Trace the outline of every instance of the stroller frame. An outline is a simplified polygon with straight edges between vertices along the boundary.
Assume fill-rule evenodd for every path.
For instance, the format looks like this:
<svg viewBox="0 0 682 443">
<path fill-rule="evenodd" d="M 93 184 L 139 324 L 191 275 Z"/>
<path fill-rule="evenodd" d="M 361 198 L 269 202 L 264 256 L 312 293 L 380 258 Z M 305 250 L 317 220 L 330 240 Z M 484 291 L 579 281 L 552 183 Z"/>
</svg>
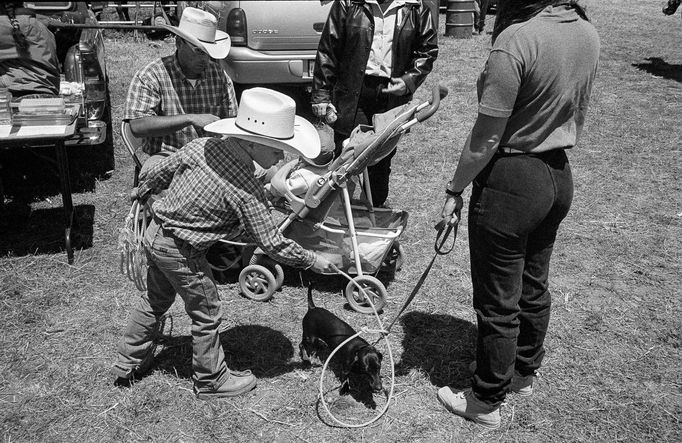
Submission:
<svg viewBox="0 0 682 443">
<path fill-rule="evenodd" d="M 303 199 L 294 195 L 284 186 L 280 186 L 285 192 L 285 196 L 291 207 L 291 213 L 277 226 L 282 235 L 295 221 L 306 221 L 309 216 L 319 219 L 313 225 L 313 229 L 341 235 L 349 234 L 351 243 L 356 277 L 346 285 L 345 295 L 350 306 L 356 311 L 371 315 L 374 311 L 359 289 L 359 284 L 371 298 L 378 312 L 386 303 L 386 287 L 375 277 L 364 273 L 362 268 L 357 228 L 353 215 L 353 207 L 347 184 L 349 179 L 362 173 L 363 179 L 363 189 L 368 201 L 368 211 L 372 226 L 376 225 L 375 212 L 395 212 L 389 209 L 374 208 L 369 183 L 367 168 L 372 161 L 377 159 L 377 152 L 392 140 L 403 135 L 409 128 L 427 119 L 437 111 L 441 99 L 447 95 L 447 89 L 442 86 L 435 86 L 432 90 L 432 99 L 418 105 L 412 104 L 405 105 L 398 116 L 372 141 L 358 150 L 345 149 L 329 168 L 328 172 L 321 176 L 310 188 Z M 256 250 L 253 244 L 227 240 L 220 240 L 224 243 L 252 250 L 253 255 L 249 258 L 249 265 L 242 270 L 239 277 L 240 289 L 247 298 L 260 301 L 267 301 L 282 284 L 284 277 L 281 265 Z M 402 259 L 402 247 L 392 245 L 405 229 L 408 214 L 404 213 L 399 226 L 392 232 L 381 233 L 371 232 L 361 232 L 362 237 L 372 237 L 389 240 L 390 244 L 383 254 L 379 263 L 383 263 L 390 252 L 397 251 L 396 264 Z M 340 190 L 348 231 L 327 225 L 326 217 L 335 198 L 329 197 Z M 297 161 L 292 161 L 281 168 L 273 179 L 283 180 Z M 387 152 L 383 153 L 384 157 L 394 149 L 395 145 Z M 380 271 L 380 264 L 376 272 Z"/>
</svg>

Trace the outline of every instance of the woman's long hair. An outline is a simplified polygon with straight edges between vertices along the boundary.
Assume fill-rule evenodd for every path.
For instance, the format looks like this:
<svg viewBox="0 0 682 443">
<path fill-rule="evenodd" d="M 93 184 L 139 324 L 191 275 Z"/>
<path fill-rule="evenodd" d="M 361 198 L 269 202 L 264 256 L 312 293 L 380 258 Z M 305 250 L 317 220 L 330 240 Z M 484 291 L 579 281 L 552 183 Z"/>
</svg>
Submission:
<svg viewBox="0 0 682 443">
<path fill-rule="evenodd" d="M 23 2 L 14 2 L 10 1 L 0 5 L 0 13 L 6 15 L 9 19 L 12 26 L 12 33 L 17 49 L 20 54 L 27 52 L 29 45 L 26 37 L 21 30 L 18 20 L 16 18 L 16 9 L 23 7 Z"/>
<path fill-rule="evenodd" d="M 578 0 L 502 0 L 498 2 L 498 9 L 492 35 L 492 41 L 494 42 L 498 35 L 505 29 L 512 24 L 524 22 L 531 19 L 548 6 L 566 5 L 574 9 L 582 19 L 589 21 L 584 8 L 578 4 Z"/>
</svg>

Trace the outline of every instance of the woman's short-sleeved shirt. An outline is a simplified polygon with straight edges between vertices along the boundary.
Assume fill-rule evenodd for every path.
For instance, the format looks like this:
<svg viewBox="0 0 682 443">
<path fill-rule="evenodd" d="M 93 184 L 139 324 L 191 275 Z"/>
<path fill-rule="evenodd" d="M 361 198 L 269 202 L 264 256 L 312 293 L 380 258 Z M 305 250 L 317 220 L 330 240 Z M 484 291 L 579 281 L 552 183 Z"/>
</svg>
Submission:
<svg viewBox="0 0 682 443">
<path fill-rule="evenodd" d="M 597 68 L 600 45 L 598 35 L 591 23 L 580 18 L 574 9 L 566 6 L 550 6 L 528 21 L 511 25 L 498 35 L 485 67 L 478 80 L 479 113 L 495 117 L 505 117 L 509 119 L 499 146 L 529 152 L 541 152 L 558 148 L 570 148 L 575 145 L 582 129 L 591 91 Z"/>
</svg>

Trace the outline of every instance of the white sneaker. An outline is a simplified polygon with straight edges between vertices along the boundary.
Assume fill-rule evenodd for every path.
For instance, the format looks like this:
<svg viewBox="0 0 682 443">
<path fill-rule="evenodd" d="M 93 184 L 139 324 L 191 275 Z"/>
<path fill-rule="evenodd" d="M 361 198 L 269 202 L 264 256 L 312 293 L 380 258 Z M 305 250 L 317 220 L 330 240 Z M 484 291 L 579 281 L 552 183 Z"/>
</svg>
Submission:
<svg viewBox="0 0 682 443">
<path fill-rule="evenodd" d="M 500 427 L 501 421 L 499 407 L 493 407 L 478 399 L 470 389 L 454 393 L 448 386 L 440 388 L 437 395 L 441 404 L 445 406 L 447 410 L 454 414 L 476 422 L 476 423 L 489 429 L 496 429 Z"/>
<path fill-rule="evenodd" d="M 535 372 L 527 376 L 521 376 L 515 373 L 512 379 L 511 386 L 511 391 L 515 393 L 522 397 L 530 397 L 533 393 L 533 384 L 539 373 Z"/>
<path fill-rule="evenodd" d="M 522 397 L 530 397 L 533 393 L 533 384 L 536 378 L 539 377 L 539 373 L 536 370 L 533 374 L 526 376 L 521 376 L 515 370 L 511 383 L 511 392 L 518 394 Z M 469 368 L 470 372 L 475 373 L 476 369 L 476 361 L 474 360 L 469 364 Z"/>
</svg>

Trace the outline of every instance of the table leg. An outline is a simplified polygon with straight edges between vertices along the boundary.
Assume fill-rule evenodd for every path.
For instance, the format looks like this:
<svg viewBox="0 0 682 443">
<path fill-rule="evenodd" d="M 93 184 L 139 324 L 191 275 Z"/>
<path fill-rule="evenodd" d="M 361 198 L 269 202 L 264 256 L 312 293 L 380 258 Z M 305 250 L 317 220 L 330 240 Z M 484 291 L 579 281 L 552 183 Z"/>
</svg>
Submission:
<svg viewBox="0 0 682 443">
<path fill-rule="evenodd" d="M 73 221 L 73 210 L 72 195 L 69 171 L 68 159 L 66 149 L 63 141 L 58 141 L 56 145 L 56 154 L 59 172 L 63 204 L 65 215 L 65 244 L 68 263 L 72 265 L 74 256 L 71 241 L 71 232 Z"/>
</svg>

